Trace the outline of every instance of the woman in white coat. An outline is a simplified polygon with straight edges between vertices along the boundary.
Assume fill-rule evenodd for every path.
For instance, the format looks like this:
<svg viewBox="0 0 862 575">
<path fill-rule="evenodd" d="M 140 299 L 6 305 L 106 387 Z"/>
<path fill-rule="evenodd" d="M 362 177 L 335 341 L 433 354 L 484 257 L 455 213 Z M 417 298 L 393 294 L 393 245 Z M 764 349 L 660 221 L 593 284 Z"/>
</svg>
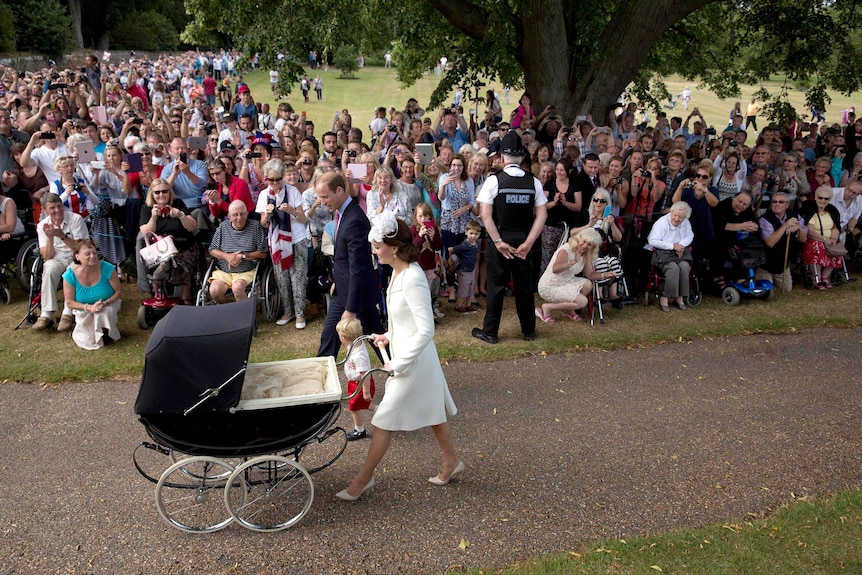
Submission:
<svg viewBox="0 0 862 575">
<path fill-rule="evenodd" d="M 373 334 L 374 342 L 378 347 L 390 345 L 392 359 L 383 367 L 395 374 L 387 380 L 384 396 L 375 412 L 372 422 L 375 428 L 365 463 L 348 488 L 335 495 L 341 499 L 354 501 L 374 485 L 373 472 L 387 451 L 394 431 L 412 431 L 430 425 L 443 455 L 443 469 L 440 474 L 429 478 L 429 482 L 438 485 L 445 485 L 464 471 L 464 465 L 459 459 L 452 438 L 447 415 L 454 415 L 457 411 L 444 376 L 433 340 L 434 326 L 432 308 L 426 276 L 417 262 L 419 249 L 413 244 L 410 228 L 389 212 L 386 217 L 377 218 L 369 235 L 373 250 L 381 264 L 392 266 L 393 272 L 387 294 L 389 317 L 388 331 L 384 334 Z"/>
</svg>

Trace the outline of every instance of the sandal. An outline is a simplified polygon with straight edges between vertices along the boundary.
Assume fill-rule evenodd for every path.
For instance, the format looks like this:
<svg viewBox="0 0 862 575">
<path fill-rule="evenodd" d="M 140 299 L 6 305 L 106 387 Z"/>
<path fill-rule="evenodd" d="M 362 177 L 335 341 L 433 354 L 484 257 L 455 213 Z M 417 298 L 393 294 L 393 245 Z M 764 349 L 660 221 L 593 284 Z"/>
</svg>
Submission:
<svg viewBox="0 0 862 575">
<path fill-rule="evenodd" d="M 555 320 L 549 315 L 545 315 L 541 308 L 537 307 L 535 310 L 535 315 L 545 323 L 553 323 Z"/>
<path fill-rule="evenodd" d="M 719 290 L 723 290 L 726 286 L 726 284 L 725 280 L 723 276 L 721 276 L 714 278 L 714 282 L 716 286 Z"/>
<path fill-rule="evenodd" d="M 576 312 L 572 311 L 570 312 L 565 310 L 561 310 L 561 313 L 570 318 L 571 320 L 575 321 L 579 321 L 582 319 L 581 318 Z"/>
</svg>

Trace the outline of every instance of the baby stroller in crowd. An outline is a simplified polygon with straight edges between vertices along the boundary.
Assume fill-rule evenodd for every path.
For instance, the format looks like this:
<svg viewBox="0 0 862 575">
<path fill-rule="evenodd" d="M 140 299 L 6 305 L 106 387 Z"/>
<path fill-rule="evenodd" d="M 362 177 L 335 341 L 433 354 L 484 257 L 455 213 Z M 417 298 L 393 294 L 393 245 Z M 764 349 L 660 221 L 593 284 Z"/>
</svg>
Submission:
<svg viewBox="0 0 862 575">
<path fill-rule="evenodd" d="M 728 249 L 728 259 L 725 264 L 724 277 L 738 278 L 726 284 L 721 293 L 721 299 L 729 306 L 736 306 L 740 301 L 742 296 L 770 300 L 776 296 L 771 280 L 755 280 L 755 268 L 766 264 L 766 247 L 759 233 L 737 232 L 737 241 L 735 245 Z"/>
<path fill-rule="evenodd" d="M 276 531 L 293 526 L 309 511 L 315 494 L 311 475 L 329 466 L 342 455 L 347 442 L 345 430 L 333 426 L 341 411 L 342 391 L 333 356 L 256 364 L 247 363 L 255 324 L 256 307 L 252 298 L 219 306 L 178 306 L 156 325 L 146 348 L 144 371 L 134 410 L 153 442 L 142 442 L 133 452 L 133 463 L 142 476 L 156 484 L 155 496 L 158 512 L 172 526 L 188 532 L 203 533 L 220 530 L 234 521 L 253 531 Z M 166 460 L 170 464 L 164 472 L 149 471 L 163 466 Z M 365 377 L 383 370 L 371 369 Z M 364 345 L 365 337 L 352 345 Z"/>
</svg>

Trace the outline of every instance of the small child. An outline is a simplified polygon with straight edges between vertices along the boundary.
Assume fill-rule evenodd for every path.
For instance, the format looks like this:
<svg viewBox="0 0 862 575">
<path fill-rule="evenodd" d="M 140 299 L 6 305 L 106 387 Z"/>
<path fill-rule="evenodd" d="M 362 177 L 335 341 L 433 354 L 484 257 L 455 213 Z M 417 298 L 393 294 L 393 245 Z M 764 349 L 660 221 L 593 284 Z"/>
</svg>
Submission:
<svg viewBox="0 0 862 575">
<path fill-rule="evenodd" d="M 467 302 L 473 297 L 475 286 L 475 268 L 479 252 L 479 240 L 481 232 L 481 227 L 474 219 L 466 223 L 466 238 L 461 244 L 449 248 L 449 254 L 458 255 L 459 261 L 457 271 L 458 285 L 456 305 L 456 311 L 462 314 L 475 313 L 476 309 Z"/>
<path fill-rule="evenodd" d="M 373 377 L 368 377 L 363 384 L 361 393 L 349 400 L 348 407 L 353 419 L 355 429 L 347 434 L 347 441 L 353 441 L 367 437 L 362 410 L 370 409 L 370 402 L 375 392 Z M 355 390 L 362 375 L 371 369 L 370 357 L 364 342 L 352 350 L 344 365 L 344 371 L 348 381 L 348 394 L 352 394 Z M 359 337 L 363 335 L 361 322 L 355 318 L 347 318 L 339 321 L 336 326 L 336 330 L 342 344 L 348 347 Z"/>
<path fill-rule="evenodd" d="M 440 278 L 437 274 L 437 260 L 436 255 L 443 246 L 441 232 L 434 223 L 432 206 L 424 202 L 420 202 L 414 210 L 414 221 L 411 229 L 414 245 L 419 246 L 420 250 L 418 262 L 424 272 L 429 285 L 435 321 L 443 318 L 444 314 L 440 311 L 437 297 L 440 286 Z"/>
</svg>

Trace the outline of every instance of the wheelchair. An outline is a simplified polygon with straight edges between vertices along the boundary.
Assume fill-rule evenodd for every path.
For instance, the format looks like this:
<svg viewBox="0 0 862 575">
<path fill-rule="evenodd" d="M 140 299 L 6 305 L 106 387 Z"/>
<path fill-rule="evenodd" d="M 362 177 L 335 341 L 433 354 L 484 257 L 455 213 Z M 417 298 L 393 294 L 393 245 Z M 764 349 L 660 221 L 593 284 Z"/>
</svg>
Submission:
<svg viewBox="0 0 862 575">
<path fill-rule="evenodd" d="M 24 223 L 25 232 L 6 241 L 2 247 L 5 255 L 0 262 L 0 304 L 11 304 L 11 293 L 9 287 L 9 282 L 14 276 L 23 292 L 30 292 L 30 287 L 33 263 L 39 252 L 33 208 L 17 209 L 18 218 Z"/>
<path fill-rule="evenodd" d="M 261 312 L 266 322 L 274 322 L 279 316 L 281 305 L 281 300 L 271 259 L 268 257 L 257 261 L 254 271 L 254 278 L 252 282 L 247 288 L 249 297 L 256 297 L 261 307 Z M 212 274 L 216 267 L 216 259 L 211 258 L 208 265 L 195 300 L 195 306 L 218 305 L 209 293 L 209 288 Z M 228 285 L 228 295 L 231 295 L 231 289 Z"/>
<path fill-rule="evenodd" d="M 43 261 L 36 238 L 26 241 L 19 250 L 16 260 L 16 273 L 19 283 L 28 294 L 28 308 L 26 314 L 13 329 L 18 330 L 25 322 L 31 325 L 35 324 L 41 312 L 41 291 L 43 267 Z"/>
<path fill-rule="evenodd" d="M 643 296 L 643 302 L 644 306 L 649 305 L 650 294 L 658 301 L 664 291 L 664 276 L 660 267 L 650 263 L 650 269 L 648 274 Z M 697 307 L 702 303 L 703 293 L 701 284 L 701 280 L 696 271 L 696 267 L 693 264 L 689 276 L 689 295 L 686 299 L 686 304 L 693 307 Z"/>
</svg>

